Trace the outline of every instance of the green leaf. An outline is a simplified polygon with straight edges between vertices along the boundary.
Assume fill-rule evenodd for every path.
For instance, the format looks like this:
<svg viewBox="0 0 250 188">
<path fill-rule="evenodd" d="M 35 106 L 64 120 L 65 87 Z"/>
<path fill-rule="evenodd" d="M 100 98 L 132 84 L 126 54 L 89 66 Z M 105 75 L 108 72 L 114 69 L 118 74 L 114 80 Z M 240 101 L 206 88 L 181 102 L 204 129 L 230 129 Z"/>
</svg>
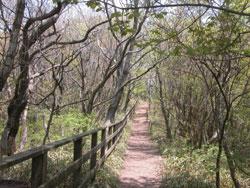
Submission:
<svg viewBox="0 0 250 188">
<path fill-rule="evenodd" d="M 243 54 L 246 55 L 250 55 L 250 49 L 245 49 L 244 51 L 243 49 Z"/>
<path fill-rule="evenodd" d="M 156 15 L 155 13 L 155 18 L 160 19 L 164 19 L 164 14 L 162 13 L 157 13 Z"/>
<path fill-rule="evenodd" d="M 118 17 L 122 16 L 122 13 L 120 12 L 115 12 L 111 14 L 111 18 Z"/>
<path fill-rule="evenodd" d="M 177 46 L 173 49 L 172 54 L 175 56 L 181 55 L 180 54 L 181 47 L 180 46 Z"/>
<path fill-rule="evenodd" d="M 157 35 L 161 35 L 161 33 L 159 29 L 153 29 L 152 28 L 151 33 Z"/>
<path fill-rule="evenodd" d="M 102 7 L 98 7 L 96 10 L 96 12 L 98 12 L 102 10 Z"/>
<path fill-rule="evenodd" d="M 194 49 L 190 47 L 186 47 L 186 53 L 189 55 L 194 55 L 195 54 L 195 50 Z"/>
<path fill-rule="evenodd" d="M 112 29 L 113 29 L 114 32 L 118 32 L 120 28 L 119 27 L 118 25 L 113 25 Z"/>
<path fill-rule="evenodd" d="M 98 6 L 101 5 L 99 4 L 101 3 L 94 0 L 90 0 L 92 1 L 88 1 L 86 4 L 87 6 L 93 9 L 94 9 Z"/>
<path fill-rule="evenodd" d="M 132 11 L 134 12 L 130 12 L 126 14 L 128 17 L 128 19 L 132 19 L 136 17 L 139 17 L 140 15 L 140 13 L 136 10 Z"/>
<path fill-rule="evenodd" d="M 55 3 L 64 2 L 76 4 L 78 3 L 78 0 L 54 0 L 51 2 Z"/>
</svg>

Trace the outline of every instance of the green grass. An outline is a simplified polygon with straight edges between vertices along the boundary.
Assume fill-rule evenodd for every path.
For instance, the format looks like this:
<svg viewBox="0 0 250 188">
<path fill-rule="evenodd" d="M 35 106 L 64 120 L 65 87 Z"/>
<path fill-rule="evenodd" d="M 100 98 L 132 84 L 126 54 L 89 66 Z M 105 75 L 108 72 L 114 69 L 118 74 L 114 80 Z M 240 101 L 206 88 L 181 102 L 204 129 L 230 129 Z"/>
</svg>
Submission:
<svg viewBox="0 0 250 188">
<path fill-rule="evenodd" d="M 59 140 L 65 137 L 67 137 L 96 127 L 97 125 L 93 125 L 94 116 L 84 116 L 76 111 L 70 111 L 59 116 L 55 116 L 51 129 L 51 134 L 50 141 Z M 126 144 L 125 142 L 128 137 L 130 129 L 130 121 L 124 130 L 123 136 L 114 151 L 109 157 L 102 169 L 98 172 L 95 186 L 100 187 L 104 185 L 109 185 L 109 187 L 117 187 L 118 181 L 118 173 L 123 163 L 123 156 L 126 149 Z M 62 147 L 60 147 L 48 153 L 48 171 L 47 177 L 50 178 L 68 166 L 73 160 L 73 142 Z M 31 175 L 31 160 L 27 160 L 8 169 L 1 171 L 0 176 L 4 179 L 14 179 L 29 182 Z M 26 149 L 30 148 L 33 141 L 33 147 L 40 145 L 44 134 L 44 130 L 41 125 L 42 122 L 38 121 L 39 127 L 37 127 L 35 132 L 33 135 L 34 129 L 33 122 L 31 121 L 28 126 L 29 133 L 28 134 L 28 140 L 26 145 Z M 57 187 L 71 187 L 72 176 L 70 176 Z M 90 137 L 86 137 L 85 144 L 83 150 L 84 151 L 90 150 Z M 82 173 L 86 172 L 89 168 L 89 161 L 82 167 Z M 63 136 L 60 130 L 63 125 L 65 134 Z M 98 137 L 98 142 L 100 142 L 101 132 L 99 132 Z M 119 114 L 117 119 L 121 119 L 123 116 L 123 114 Z"/>
<path fill-rule="evenodd" d="M 70 109 L 63 111 L 58 115 L 54 115 L 52 123 L 50 129 L 49 139 L 47 143 L 59 140 L 70 136 L 75 135 L 90 129 L 95 128 L 98 126 L 95 122 L 95 114 L 85 115 L 76 109 Z M 46 110 L 34 111 L 36 110 L 29 110 L 28 115 L 27 122 L 27 131 L 28 129 L 27 137 L 27 141 L 25 145 L 24 150 L 41 145 L 43 141 L 45 134 L 45 129 L 43 126 L 43 117 L 45 117 L 45 122 L 47 126 L 49 116 L 49 112 Z M 19 149 L 22 133 L 22 126 L 20 126 L 16 139 L 17 152 L 20 152 Z M 0 134 L 2 134 L 4 126 L 4 121 L 0 119 Z M 38 117 L 36 121 L 34 120 L 35 112 Z"/>
<path fill-rule="evenodd" d="M 178 139 L 174 139 L 173 143 L 166 140 L 165 129 L 161 122 L 160 117 L 155 116 L 152 121 L 151 135 L 154 141 L 158 143 L 162 155 L 164 159 L 165 171 L 164 178 L 162 182 L 162 187 L 173 188 L 211 188 L 215 187 L 215 164 L 217 152 L 217 146 L 213 145 L 208 145 L 204 146 L 200 149 L 194 149 L 190 146 L 189 146 L 185 140 Z M 223 152 L 221 163 L 221 188 L 232 188 L 233 186 L 227 166 L 226 158 Z M 250 186 L 250 178 L 243 174 L 239 173 L 237 175 L 242 187 L 246 187 L 246 188 Z"/>
</svg>

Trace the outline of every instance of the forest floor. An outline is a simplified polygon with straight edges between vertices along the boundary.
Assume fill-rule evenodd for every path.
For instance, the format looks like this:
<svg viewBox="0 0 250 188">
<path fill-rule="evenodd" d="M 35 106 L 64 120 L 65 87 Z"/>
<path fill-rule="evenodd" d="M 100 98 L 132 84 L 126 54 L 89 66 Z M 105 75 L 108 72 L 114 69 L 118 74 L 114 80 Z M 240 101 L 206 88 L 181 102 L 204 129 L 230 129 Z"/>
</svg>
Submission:
<svg viewBox="0 0 250 188">
<path fill-rule="evenodd" d="M 135 117 L 133 121 L 132 127 L 131 134 L 128 140 L 128 147 L 125 156 L 123 167 L 120 173 L 120 178 L 119 176 L 120 184 L 119 188 L 137 188 L 144 187 L 153 188 L 160 187 L 162 178 L 163 170 L 163 159 L 161 158 L 159 150 L 156 144 L 151 140 L 149 130 L 149 123 L 147 119 L 148 114 L 148 108 L 149 108 L 147 103 L 141 103 L 137 108 L 135 113 Z"/>
</svg>

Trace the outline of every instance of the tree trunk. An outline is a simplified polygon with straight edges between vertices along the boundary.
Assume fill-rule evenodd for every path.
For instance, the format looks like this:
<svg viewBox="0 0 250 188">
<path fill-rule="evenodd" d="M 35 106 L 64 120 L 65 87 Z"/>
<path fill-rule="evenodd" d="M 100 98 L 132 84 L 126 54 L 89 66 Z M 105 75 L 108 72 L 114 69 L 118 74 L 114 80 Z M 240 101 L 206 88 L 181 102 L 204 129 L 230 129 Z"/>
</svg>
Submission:
<svg viewBox="0 0 250 188">
<path fill-rule="evenodd" d="M 1 143 L 1 155 L 12 155 L 15 151 L 15 142 L 16 136 L 18 132 L 20 124 L 20 118 L 27 105 L 29 96 L 28 97 L 29 77 L 29 66 L 31 63 L 31 59 L 29 55 L 29 50 L 32 46 L 39 38 L 45 31 L 55 24 L 59 16 L 60 11 L 68 4 L 64 2 L 63 4 L 58 2 L 57 7 L 51 11 L 51 17 L 45 22 L 41 22 L 41 24 L 29 34 L 29 29 L 33 22 L 31 18 L 28 20 L 23 28 L 22 39 L 22 43 L 21 47 L 19 51 L 19 59 L 20 73 L 16 82 L 15 93 L 8 107 L 8 119 L 6 125 L 2 134 Z M 0 68 L 0 91 L 3 89 L 1 88 L 5 82 L 4 79 L 6 79 L 6 71 L 3 72 Z M 18 6 L 20 2 L 20 8 L 24 12 L 25 5 L 25 0 L 19 0 Z M 17 10 L 17 14 L 23 15 L 23 12 L 20 13 L 21 10 Z M 7 67 L 13 66 L 10 63 Z M 21 18 L 17 18 L 18 20 Z M 12 54 L 12 56 L 16 53 Z"/>
<path fill-rule="evenodd" d="M 109 107 L 108 110 L 106 118 L 106 121 L 111 121 L 109 122 L 113 123 L 115 119 L 115 115 L 117 110 L 122 96 L 123 90 L 124 89 L 120 89 L 113 98 Z"/>
<path fill-rule="evenodd" d="M 230 171 L 230 175 L 235 187 L 236 188 L 240 188 L 240 184 L 236 177 L 236 169 L 235 164 L 229 149 L 227 144 L 225 140 L 223 143 L 223 149 L 224 149 L 227 160 L 228 166 Z"/>
<path fill-rule="evenodd" d="M 38 117 L 38 112 L 35 112 L 34 117 L 33 115 L 34 127 L 32 129 L 32 134 L 35 135 L 35 134 L 38 130 L 38 125 L 39 127 L 38 122 L 39 115 Z M 30 145 L 31 147 L 35 146 L 35 142 L 34 137 L 30 140 Z"/>
<path fill-rule="evenodd" d="M 27 121 L 28 109 L 28 105 L 27 105 L 22 115 L 21 122 L 22 129 L 21 140 L 19 148 L 20 152 L 21 151 L 24 149 L 25 145 L 27 142 L 27 136 L 28 132 Z"/>
<path fill-rule="evenodd" d="M 15 139 L 19 129 L 20 123 L 20 118 L 22 114 L 26 107 L 28 100 L 29 75 L 29 57 L 28 52 L 24 46 L 23 46 L 21 50 L 20 57 L 20 74 L 17 80 L 14 97 L 12 99 L 8 107 L 8 119 L 6 125 L 2 134 L 1 143 L 1 155 L 11 155 L 15 152 L 16 148 L 16 146 Z"/>
<path fill-rule="evenodd" d="M 109 122 L 113 122 L 115 118 L 115 115 L 119 105 L 124 89 L 123 85 L 127 79 L 129 74 L 130 64 L 132 57 L 132 52 L 134 48 L 135 44 L 135 37 L 132 37 L 130 41 L 128 49 L 124 49 L 123 48 L 123 52 L 127 52 L 125 51 L 128 50 L 127 53 L 126 57 L 125 54 L 121 55 L 120 60 L 122 63 L 118 69 L 117 71 L 118 77 L 117 86 L 116 84 L 115 94 L 108 109 L 106 117 L 106 121 Z M 138 17 L 136 16 L 134 17 L 133 30 L 136 32 L 138 29 Z M 138 7 L 139 0 L 135 0 L 134 3 L 134 7 Z M 134 10 L 138 13 L 139 13 L 139 10 L 138 9 Z"/>
<path fill-rule="evenodd" d="M 128 90 L 126 96 L 125 103 L 123 108 L 123 112 L 127 112 L 126 111 L 128 107 L 128 105 L 130 101 L 131 89 L 129 84 Z"/>
<path fill-rule="evenodd" d="M 84 99 L 85 87 L 85 79 L 86 75 L 84 71 L 84 66 L 82 56 L 80 56 L 80 74 L 81 82 L 80 95 L 80 99 L 82 100 Z M 81 103 L 81 112 L 84 114 L 86 114 L 86 108 L 85 103 L 83 100 Z"/>
<path fill-rule="evenodd" d="M 10 33 L 9 47 L 8 48 L 7 53 L 4 59 L 3 58 L 3 63 L 1 63 L 0 70 L 0 92 L 2 91 L 9 76 L 13 68 L 15 60 L 15 57 L 17 53 L 19 36 L 24 15 L 25 4 L 25 0 L 19 0 L 15 2 L 17 2 L 14 21 L 13 24 L 12 30 Z"/>
<path fill-rule="evenodd" d="M 54 114 L 55 114 L 56 100 L 55 93 L 53 96 L 53 101 L 52 108 L 50 113 L 49 118 L 46 129 L 44 138 L 43 139 L 43 143 L 41 144 L 45 145 L 47 141 L 48 139 L 49 141 L 49 135 L 50 129 L 52 122 Z"/>
<path fill-rule="evenodd" d="M 171 129 L 169 125 L 169 114 L 166 109 L 165 107 L 163 95 L 162 81 L 160 73 L 158 69 L 158 66 L 156 69 L 156 73 L 158 78 L 159 86 L 159 90 L 160 104 L 162 113 L 164 118 L 166 130 L 166 135 L 167 139 L 172 140 L 172 136 Z"/>
<path fill-rule="evenodd" d="M 111 101 L 111 103 L 108 109 L 106 117 L 106 121 L 114 122 L 116 113 L 117 110 L 122 97 L 123 91 L 124 93 L 124 89 L 123 85 L 127 79 L 129 74 L 130 62 L 132 57 L 132 53 L 128 53 L 127 57 L 118 69 L 117 75 L 118 79 L 115 90 L 115 94 Z M 129 51 L 133 51 L 133 46 L 135 45 L 131 44 L 132 46 L 129 47 Z"/>
<path fill-rule="evenodd" d="M 84 99 L 83 92 L 84 92 L 82 88 L 81 87 L 80 94 L 80 98 L 82 101 L 81 102 L 81 112 L 84 114 L 86 114 L 85 102 L 83 100 Z"/>
</svg>

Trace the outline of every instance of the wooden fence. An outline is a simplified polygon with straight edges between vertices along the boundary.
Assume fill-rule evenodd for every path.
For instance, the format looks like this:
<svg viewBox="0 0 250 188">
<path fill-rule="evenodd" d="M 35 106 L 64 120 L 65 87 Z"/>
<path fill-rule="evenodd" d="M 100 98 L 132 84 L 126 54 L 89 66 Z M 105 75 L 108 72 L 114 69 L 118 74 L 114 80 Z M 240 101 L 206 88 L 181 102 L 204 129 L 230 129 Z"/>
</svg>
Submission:
<svg viewBox="0 0 250 188">
<path fill-rule="evenodd" d="M 96 172 L 102 165 L 106 159 L 112 152 L 117 144 L 121 136 L 128 119 L 134 114 L 135 105 L 124 117 L 121 121 L 108 126 L 102 127 L 88 131 L 78 135 L 67 138 L 51 143 L 38 147 L 25 151 L 9 157 L 3 158 L 0 162 L 0 170 L 6 169 L 10 167 L 23 162 L 27 160 L 32 159 L 31 171 L 31 176 L 30 180 L 31 188 L 50 188 L 55 187 L 64 181 L 68 176 L 72 175 L 73 183 L 72 187 L 75 188 L 85 187 L 89 181 L 93 182 L 95 178 Z M 52 177 L 47 180 L 47 160 L 48 152 L 55 149 L 73 142 L 74 147 L 73 148 L 73 162 L 64 169 Z M 91 147 L 89 151 L 83 152 L 83 147 L 87 136 L 91 136 Z M 90 168 L 83 177 L 81 173 L 82 169 L 82 165 L 88 161 L 90 159 Z M 98 136 L 102 136 L 99 138 L 100 142 L 98 143 Z M 100 152 L 99 156 L 96 155 L 99 150 Z"/>
</svg>

